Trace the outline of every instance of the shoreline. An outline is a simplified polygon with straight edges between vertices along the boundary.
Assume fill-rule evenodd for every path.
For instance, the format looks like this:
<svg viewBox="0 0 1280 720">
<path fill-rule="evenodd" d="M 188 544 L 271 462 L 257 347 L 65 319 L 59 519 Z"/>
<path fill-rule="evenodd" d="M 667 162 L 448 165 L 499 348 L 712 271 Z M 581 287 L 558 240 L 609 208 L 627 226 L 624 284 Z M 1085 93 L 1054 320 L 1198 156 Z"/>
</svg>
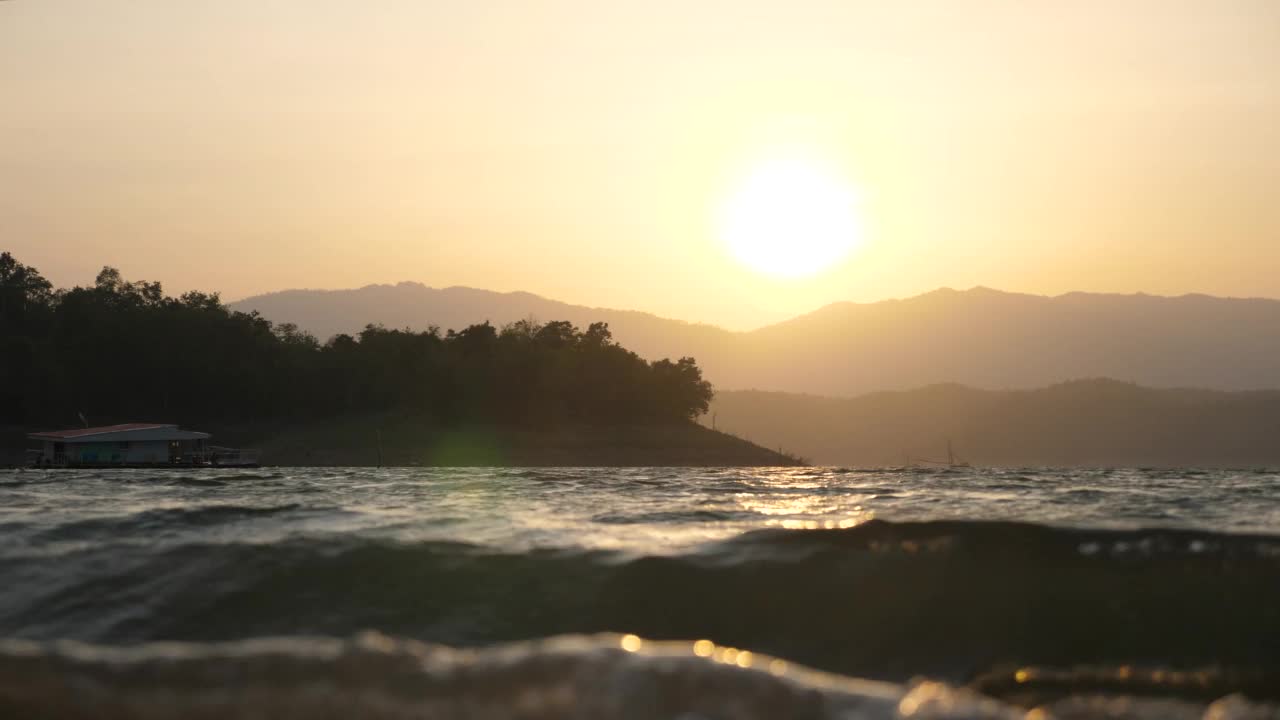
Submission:
<svg viewBox="0 0 1280 720">
<path fill-rule="evenodd" d="M 539 429 L 485 425 L 442 427 L 428 420 L 416 418 L 341 418 L 304 425 L 287 427 L 255 437 L 247 437 L 245 444 L 260 449 L 263 466 L 334 467 L 619 467 L 802 466 L 801 460 L 692 423 L 681 425 L 559 426 Z"/>
<path fill-rule="evenodd" d="M 538 428 L 476 424 L 445 426 L 425 417 L 389 415 L 362 415 L 322 419 L 303 423 L 190 423 L 194 427 L 210 430 L 218 440 L 261 451 L 259 467 L 788 467 L 807 466 L 803 460 L 697 424 L 627 425 L 608 426 L 566 425 Z M 26 429 L 7 427 L 0 429 L 0 467 L 27 468 L 24 459 Z M 247 469 L 242 466 L 189 466 L 155 465 L 145 469 Z M 123 465 L 66 468 L 71 469 L 127 468 Z"/>
</svg>

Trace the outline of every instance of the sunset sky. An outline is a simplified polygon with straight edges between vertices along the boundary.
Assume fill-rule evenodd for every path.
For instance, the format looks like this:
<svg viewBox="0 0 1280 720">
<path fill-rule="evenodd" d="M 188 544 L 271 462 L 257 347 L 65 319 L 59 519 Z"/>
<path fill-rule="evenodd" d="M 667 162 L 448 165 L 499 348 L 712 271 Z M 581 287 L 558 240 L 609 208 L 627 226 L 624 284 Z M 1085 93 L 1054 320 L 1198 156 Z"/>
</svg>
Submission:
<svg viewBox="0 0 1280 720">
<path fill-rule="evenodd" d="M 1280 2 L 1239 0 L 858 2 L 837 0 L 427 2 L 423 0 L 4 0 L 0 9 L 0 245 L 62 285 L 89 282 L 102 264 L 116 265 L 130 278 L 162 280 L 169 290 L 219 289 L 227 300 L 288 287 L 338 288 L 404 280 L 532 292 L 574 303 L 645 310 L 673 317 L 747 328 L 839 300 L 867 301 L 974 284 L 1049 295 L 1074 290 L 1280 297 Z M 848 242 L 848 253 L 812 254 L 816 266 L 779 267 L 799 241 L 791 232 Z M 805 203 L 827 191 L 852 213 L 829 218 Z M 744 264 L 743 242 L 763 242 L 763 260 Z M 798 156 L 813 188 L 784 168 Z"/>
</svg>

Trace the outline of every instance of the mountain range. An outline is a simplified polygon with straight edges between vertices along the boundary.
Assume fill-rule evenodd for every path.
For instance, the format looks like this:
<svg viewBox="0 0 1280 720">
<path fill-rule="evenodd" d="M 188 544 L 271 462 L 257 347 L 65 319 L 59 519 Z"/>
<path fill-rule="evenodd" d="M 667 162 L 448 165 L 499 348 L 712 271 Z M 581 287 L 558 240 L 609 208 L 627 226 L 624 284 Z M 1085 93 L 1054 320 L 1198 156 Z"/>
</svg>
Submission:
<svg viewBox="0 0 1280 720">
<path fill-rule="evenodd" d="M 906 391 L 873 393 L 856 398 L 831 398 L 785 393 L 730 391 L 718 393 L 703 423 L 753 442 L 791 452 L 817 464 L 874 467 L 948 460 L 949 443 L 958 459 L 982 466 L 1199 467 L 1255 468 L 1280 466 L 1280 391 L 1233 392 L 1147 388 L 1111 380 L 1079 380 L 1034 390 L 990 391 L 949 384 Z"/>
<path fill-rule="evenodd" d="M 631 311 L 571 305 L 524 292 L 502 293 L 459 287 L 435 289 L 413 282 L 345 290 L 289 290 L 249 298 L 230 304 L 233 309 L 258 312 L 274 322 L 292 322 L 324 339 L 337 333 L 357 333 L 367 322 L 407 328 L 459 328 L 488 320 L 499 325 L 530 317 L 541 321 L 568 320 L 582 327 L 597 321 L 608 322 L 616 340 L 647 358 L 693 356 L 718 390 L 758 390 L 848 397 L 949 383 L 995 390 L 1032 389 L 1074 379 L 1106 377 L 1156 388 L 1192 387 L 1228 391 L 1280 388 L 1280 301 L 1187 295 L 1178 297 L 1076 293 L 1047 297 L 976 288 L 965 291 L 943 289 L 906 299 L 866 303 L 837 302 L 808 314 L 751 331 L 738 332 Z"/>
</svg>

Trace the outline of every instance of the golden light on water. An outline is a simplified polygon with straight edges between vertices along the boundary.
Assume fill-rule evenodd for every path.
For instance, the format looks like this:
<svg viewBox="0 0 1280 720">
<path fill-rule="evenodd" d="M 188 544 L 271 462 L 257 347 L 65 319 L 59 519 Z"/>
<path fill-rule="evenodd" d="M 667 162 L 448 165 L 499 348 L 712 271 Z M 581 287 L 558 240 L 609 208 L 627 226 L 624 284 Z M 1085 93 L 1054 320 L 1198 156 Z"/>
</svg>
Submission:
<svg viewBox="0 0 1280 720">
<path fill-rule="evenodd" d="M 693 652 L 697 657 L 711 658 L 716 662 L 738 666 L 745 669 L 753 666 L 755 659 L 752 652 L 730 647 L 718 647 L 711 641 L 704 638 L 693 643 Z M 778 660 L 772 660 L 769 666 L 770 673 L 781 674 L 787 670 L 785 662 Z"/>
<path fill-rule="evenodd" d="M 721 240 L 739 262 L 761 273 L 790 278 L 811 276 L 829 268 L 845 258 L 861 239 L 861 219 L 854 188 L 835 167 L 821 159 L 816 153 L 792 150 L 761 160 L 745 174 L 730 191 L 719 212 L 718 231 Z"/>
<path fill-rule="evenodd" d="M 778 521 L 770 521 L 769 524 L 779 526 L 789 530 L 849 529 L 865 522 L 873 518 L 874 514 L 870 512 L 861 512 L 858 508 L 859 515 L 838 519 L 813 520 L 791 519 L 785 519 Z"/>
<path fill-rule="evenodd" d="M 620 645 L 622 649 L 628 652 L 635 652 L 639 651 L 643 644 L 643 641 L 637 636 L 633 634 L 627 634 L 622 637 L 620 641 Z"/>
<path fill-rule="evenodd" d="M 765 524 L 791 530 L 848 529 L 873 519 L 875 512 L 866 508 L 860 503 L 872 500 L 873 495 L 859 495 L 836 500 L 816 492 L 821 486 L 792 478 L 766 484 L 769 491 L 736 493 L 735 500 L 739 506 L 752 513 L 768 517 Z M 778 488 L 795 489 L 813 489 L 814 493 L 790 494 L 773 492 Z"/>
</svg>

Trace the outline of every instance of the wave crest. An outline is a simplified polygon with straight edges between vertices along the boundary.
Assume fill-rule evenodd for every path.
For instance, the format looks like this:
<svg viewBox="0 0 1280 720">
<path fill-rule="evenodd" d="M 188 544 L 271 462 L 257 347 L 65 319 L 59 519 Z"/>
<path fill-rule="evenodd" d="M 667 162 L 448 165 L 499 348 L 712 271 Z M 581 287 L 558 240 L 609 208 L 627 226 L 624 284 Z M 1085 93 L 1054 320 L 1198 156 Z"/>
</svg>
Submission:
<svg viewBox="0 0 1280 720">
<path fill-rule="evenodd" d="M 0 641 L 0 710 L 8 717 L 54 717 L 64 720 L 139 718 L 150 720 L 373 717 L 382 720 L 445 718 L 464 720 L 652 720 L 678 718 L 857 720 L 912 718 L 939 720 L 1013 720 L 1026 717 L 1242 720 L 1276 716 L 1280 706 L 1252 703 L 1237 695 L 1207 704 L 1120 694 L 1071 693 L 1044 701 L 1025 698 L 1021 706 L 1005 704 L 968 690 L 930 681 L 901 685 L 830 675 L 769 657 L 701 642 L 650 642 L 631 635 L 566 636 L 468 651 L 364 632 L 352 638 L 267 638 L 215 644 L 159 643 L 129 647 L 108 647 L 69 642 Z"/>
</svg>

